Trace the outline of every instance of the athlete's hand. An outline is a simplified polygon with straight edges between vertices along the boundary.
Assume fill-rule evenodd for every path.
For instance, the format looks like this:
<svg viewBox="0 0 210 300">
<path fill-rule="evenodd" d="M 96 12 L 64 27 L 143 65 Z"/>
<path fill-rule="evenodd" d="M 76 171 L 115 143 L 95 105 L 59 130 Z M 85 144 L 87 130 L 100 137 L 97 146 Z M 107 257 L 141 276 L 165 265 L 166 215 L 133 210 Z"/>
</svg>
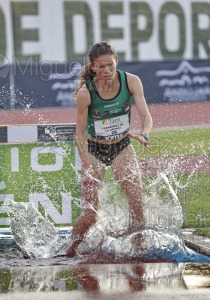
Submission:
<svg viewBox="0 0 210 300">
<path fill-rule="evenodd" d="M 137 135 L 130 133 L 128 133 L 128 136 L 136 140 L 145 146 L 145 147 L 148 151 L 152 151 L 152 150 L 149 145 L 149 141 L 145 139 L 142 135 Z"/>
</svg>

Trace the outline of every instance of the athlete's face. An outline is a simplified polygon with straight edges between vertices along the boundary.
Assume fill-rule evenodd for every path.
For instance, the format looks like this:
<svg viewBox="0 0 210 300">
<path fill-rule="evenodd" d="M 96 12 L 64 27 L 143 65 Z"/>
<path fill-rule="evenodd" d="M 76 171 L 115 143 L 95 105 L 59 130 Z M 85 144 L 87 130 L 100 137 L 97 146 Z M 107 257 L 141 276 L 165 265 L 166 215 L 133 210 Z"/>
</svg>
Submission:
<svg viewBox="0 0 210 300">
<path fill-rule="evenodd" d="M 116 69 L 118 61 L 116 57 L 113 55 L 102 55 L 94 60 L 94 62 L 92 65 L 92 70 L 97 74 L 95 75 L 98 79 L 105 80 L 109 80 L 114 79 L 116 73 Z"/>
</svg>

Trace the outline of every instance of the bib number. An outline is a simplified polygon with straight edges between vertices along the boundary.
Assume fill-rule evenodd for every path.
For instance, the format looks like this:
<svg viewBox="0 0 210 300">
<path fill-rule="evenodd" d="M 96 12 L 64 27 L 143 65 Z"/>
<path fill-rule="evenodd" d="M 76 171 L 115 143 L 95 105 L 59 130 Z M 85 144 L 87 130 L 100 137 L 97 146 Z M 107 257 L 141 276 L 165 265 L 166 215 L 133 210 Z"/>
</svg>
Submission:
<svg viewBox="0 0 210 300">
<path fill-rule="evenodd" d="M 95 129 L 96 137 L 99 139 L 103 139 L 107 140 L 119 138 L 121 136 L 126 134 L 129 130 L 129 121 L 128 114 L 126 114 L 120 116 L 106 119 L 93 121 L 95 125 Z"/>
</svg>

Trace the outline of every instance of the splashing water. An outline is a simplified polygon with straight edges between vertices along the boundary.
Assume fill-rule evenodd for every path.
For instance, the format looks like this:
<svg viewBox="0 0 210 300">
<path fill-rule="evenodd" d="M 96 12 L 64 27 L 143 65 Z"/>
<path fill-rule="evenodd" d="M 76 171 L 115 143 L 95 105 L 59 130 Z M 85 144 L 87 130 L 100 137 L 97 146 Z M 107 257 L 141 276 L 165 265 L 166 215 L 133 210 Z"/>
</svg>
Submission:
<svg viewBox="0 0 210 300">
<path fill-rule="evenodd" d="M 199 254 L 186 247 L 182 239 L 181 230 L 183 222 L 183 212 L 177 195 L 170 182 L 170 175 L 173 179 L 173 172 L 170 172 L 174 166 L 170 165 L 165 173 L 160 173 L 150 181 L 146 187 L 146 191 L 144 199 L 144 204 L 146 221 L 144 230 L 130 234 L 125 233 L 129 223 L 129 211 L 128 202 L 124 194 L 119 191 L 118 184 L 114 181 L 105 182 L 100 193 L 100 198 L 101 204 L 100 209 L 97 213 L 98 217 L 98 221 L 89 231 L 86 237 L 79 247 L 79 254 L 89 253 L 90 254 L 99 253 L 111 255 L 118 258 L 125 258 L 129 259 L 136 258 L 143 260 L 166 260 L 179 262 L 194 261 L 210 262 L 209 258 Z M 66 249 L 71 241 L 70 237 L 65 239 L 61 238 L 58 234 L 52 223 L 38 212 L 32 203 L 15 202 L 9 199 L 6 199 L 4 205 L 8 208 L 8 212 L 11 219 L 11 229 L 16 242 L 24 252 L 31 257 L 40 258 L 47 258 L 66 253 Z M 60 147 L 65 151 L 64 144 Z M 52 132 L 52 137 L 56 139 Z M 175 185 L 180 185 L 176 181 Z"/>
<path fill-rule="evenodd" d="M 181 228 L 183 220 L 182 210 L 177 196 L 165 174 L 160 173 L 156 179 L 150 185 L 151 193 L 145 197 L 145 208 L 146 222 L 144 230 L 135 232 L 131 234 L 126 234 L 126 230 L 129 220 L 127 198 L 123 195 L 119 195 L 119 191 L 117 191 L 117 183 L 110 183 L 105 183 L 101 192 L 101 207 L 98 213 L 98 221 L 89 231 L 85 239 L 81 244 L 79 248 L 79 254 L 105 254 L 114 256 L 115 258 L 130 259 L 135 258 L 146 261 L 155 261 L 153 260 L 184 262 L 195 261 L 210 262 L 209 258 L 195 252 L 185 246 L 181 236 Z M 16 242 L 24 252 L 31 257 L 38 258 L 47 258 L 66 253 L 66 250 L 70 241 L 70 237 L 65 239 L 61 238 L 51 222 L 40 214 L 32 203 L 15 202 L 7 198 L 4 204 L 7 208 L 11 221 L 11 230 Z M 164 198 L 158 197 L 157 192 L 158 185 L 163 186 L 168 189 L 168 193 Z M 107 199 L 113 199 L 109 203 Z M 110 184 L 113 184 L 111 189 Z"/>
<path fill-rule="evenodd" d="M 8 199 L 4 200 L 4 205 L 6 208 L 11 220 L 11 231 L 17 244 L 23 251 L 27 256 L 37 258 L 46 258 L 51 257 L 57 254 L 59 250 L 63 247 L 63 243 L 52 223 L 41 215 L 36 209 L 33 203 L 18 202 Z"/>
<path fill-rule="evenodd" d="M 145 203 L 144 203 L 146 219 L 145 230 L 126 235 L 126 230 L 129 220 L 128 211 L 128 204 L 125 197 L 120 196 L 120 202 L 113 204 L 107 204 L 107 200 L 110 195 L 110 190 L 113 192 L 116 188 L 105 185 L 101 192 L 102 204 L 100 211 L 98 213 L 98 222 L 90 230 L 85 240 L 81 245 L 79 249 L 80 253 L 95 252 L 110 254 L 116 258 L 125 258 L 129 259 L 136 258 L 149 261 L 158 260 L 182 262 L 191 261 L 210 261 L 209 258 L 199 254 L 186 247 L 182 238 L 181 229 L 183 218 L 182 209 L 176 194 L 169 182 L 168 178 L 164 173 L 160 173 L 150 186 L 151 193 L 145 197 Z M 163 198 L 158 197 L 157 188 L 158 184 L 168 189 L 167 197 Z M 120 232 L 122 236 L 117 236 Z"/>
</svg>

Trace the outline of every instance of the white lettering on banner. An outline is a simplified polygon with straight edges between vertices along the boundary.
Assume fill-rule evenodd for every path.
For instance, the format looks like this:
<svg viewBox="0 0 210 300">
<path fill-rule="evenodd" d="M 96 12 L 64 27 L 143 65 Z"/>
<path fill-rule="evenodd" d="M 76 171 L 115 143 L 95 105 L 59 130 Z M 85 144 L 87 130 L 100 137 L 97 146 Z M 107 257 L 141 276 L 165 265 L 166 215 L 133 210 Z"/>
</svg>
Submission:
<svg viewBox="0 0 210 300">
<path fill-rule="evenodd" d="M 64 153 L 62 149 L 63 148 L 55 147 L 38 147 L 31 150 L 31 166 L 32 170 L 37 171 L 49 172 L 52 171 L 58 171 L 62 169 L 63 167 L 63 161 Z M 42 164 L 44 165 L 39 164 L 39 155 L 44 154 L 50 154 L 48 153 L 54 154 L 56 159 L 55 162 L 55 164 Z"/>
<path fill-rule="evenodd" d="M 56 1 L 48 0 L 19 1 L 5 0 L 0 2 L 0 10 L 2 17 L 0 38 L 3 42 L 1 52 L 6 54 L 11 63 L 16 55 L 26 62 L 31 55 L 38 55 L 40 60 L 54 60 L 62 62 L 66 60 L 73 60 L 86 57 L 90 41 L 94 42 L 105 38 L 111 42 L 118 52 L 123 55 L 125 61 L 138 60 L 156 60 L 173 57 L 189 59 L 196 58 L 209 58 L 210 44 L 209 1 L 181 0 L 172 1 L 158 0 L 118 0 L 112 1 L 94 0 L 94 5 L 92 0 L 79 0 L 75 1 L 65 0 Z M 32 39 L 25 38 L 27 30 Z M 18 28 L 11 24 L 20 24 Z M 112 12 L 110 4 L 115 8 Z M 29 6 L 31 12 L 26 13 Z M 18 15 L 14 10 L 18 8 Z M 48 34 L 53 31 L 53 35 Z"/>
<path fill-rule="evenodd" d="M 15 148 L 11 148 L 11 172 L 19 172 L 19 150 L 16 146 Z"/>
<path fill-rule="evenodd" d="M 0 190 L 4 190 L 6 187 L 6 185 L 4 181 L 1 181 L 0 184 Z"/>
<path fill-rule="evenodd" d="M 62 212 L 60 213 L 49 198 L 49 197 L 44 194 L 39 193 L 33 194 L 35 193 L 31 193 L 30 195 L 29 193 L 29 202 L 33 202 L 35 206 L 38 211 L 38 205 L 41 204 L 44 208 L 47 214 L 51 217 L 52 221 L 56 224 L 68 224 L 72 222 L 72 208 L 71 204 L 72 202 L 72 198 L 70 193 L 62 193 L 61 196 L 62 196 L 61 203 L 61 210 Z M 14 201 L 14 194 L 4 194 L 0 195 L 0 204 L 3 203 L 6 199 L 10 199 Z M 2 217 L 1 219 L 0 217 L 0 226 L 4 225 L 9 226 L 11 222 L 9 217 L 5 218 L 6 217 Z M 0 213 L 7 213 L 7 209 L 2 205 L 0 205 Z"/>
<path fill-rule="evenodd" d="M 2 205 L 6 199 L 10 199 L 14 201 L 14 195 L 12 194 L 1 194 L 0 197 L 0 214 L 4 214 L 7 213 L 7 208 L 3 205 Z M 9 217 L 4 217 L 0 218 L 0 226 L 4 225 L 5 226 L 9 226 L 11 222 Z"/>
<path fill-rule="evenodd" d="M 29 202 L 33 202 L 37 210 L 38 210 L 38 205 L 40 204 L 44 207 L 46 214 L 48 214 L 52 219 L 55 224 L 64 224 L 71 223 L 72 221 L 72 210 L 71 206 L 72 198 L 70 193 L 62 193 L 62 199 L 61 203 L 62 213 L 60 214 L 50 199 L 44 194 L 37 193 L 35 194 L 29 194 Z"/>
</svg>

